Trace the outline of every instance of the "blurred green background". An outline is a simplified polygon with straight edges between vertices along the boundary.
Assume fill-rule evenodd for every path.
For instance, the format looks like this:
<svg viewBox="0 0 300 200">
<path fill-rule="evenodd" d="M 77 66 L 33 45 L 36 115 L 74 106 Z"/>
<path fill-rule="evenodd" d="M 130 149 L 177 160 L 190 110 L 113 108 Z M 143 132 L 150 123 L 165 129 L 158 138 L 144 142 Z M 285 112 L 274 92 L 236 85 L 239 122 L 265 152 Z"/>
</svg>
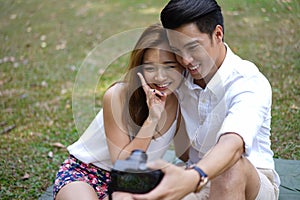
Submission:
<svg viewBox="0 0 300 200">
<path fill-rule="evenodd" d="M 31 0 L 0 0 L 0 142 L 0 178 L 1 182 L 0 199 L 37 199 L 48 186 L 52 184 L 56 172 L 60 164 L 67 155 L 66 147 L 78 138 L 72 112 L 72 93 L 77 72 L 88 53 L 104 40 L 118 33 L 137 28 L 142 28 L 159 21 L 159 14 L 167 0 L 154 0 L 150 1 L 132 0 L 124 1 L 118 0 L 72 0 L 51 0 L 47 1 Z M 222 6 L 225 20 L 225 40 L 238 55 L 255 63 L 270 81 L 273 89 L 272 126 L 272 146 L 276 158 L 291 159 L 300 159 L 300 79 L 300 36 L 299 32 L 300 22 L 300 4 L 298 0 L 230 0 L 222 1 L 218 3 Z M 127 63 L 127 56 L 125 55 L 114 62 L 97 88 L 95 100 L 97 107 L 101 107 L 101 99 L 104 89 L 121 75 L 123 70 Z"/>
</svg>

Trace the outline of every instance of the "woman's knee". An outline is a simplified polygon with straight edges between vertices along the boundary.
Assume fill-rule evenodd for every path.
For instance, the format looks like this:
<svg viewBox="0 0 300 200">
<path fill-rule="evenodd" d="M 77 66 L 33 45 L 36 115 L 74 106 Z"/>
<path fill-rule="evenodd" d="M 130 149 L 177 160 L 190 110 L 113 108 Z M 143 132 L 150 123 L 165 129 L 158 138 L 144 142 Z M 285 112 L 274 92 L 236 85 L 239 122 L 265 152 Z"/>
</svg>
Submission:
<svg viewBox="0 0 300 200">
<path fill-rule="evenodd" d="M 93 187 L 88 184 L 84 182 L 78 181 L 74 182 L 72 182 L 62 187 L 58 192 L 55 198 L 55 200 L 69 200 L 80 199 L 92 199 L 98 200 L 98 197 Z"/>
</svg>

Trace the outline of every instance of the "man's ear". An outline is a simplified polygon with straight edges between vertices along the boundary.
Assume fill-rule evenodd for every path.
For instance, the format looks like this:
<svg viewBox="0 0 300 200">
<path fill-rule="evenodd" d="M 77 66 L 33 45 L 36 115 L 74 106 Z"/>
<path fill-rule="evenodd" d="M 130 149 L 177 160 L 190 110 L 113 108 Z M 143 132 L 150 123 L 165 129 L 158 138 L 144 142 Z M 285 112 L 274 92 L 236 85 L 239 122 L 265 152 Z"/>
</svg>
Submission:
<svg viewBox="0 0 300 200">
<path fill-rule="evenodd" d="M 221 25 L 217 25 L 213 33 L 213 37 L 215 37 L 216 41 L 219 42 L 223 42 L 223 36 L 224 38 L 223 29 Z"/>
</svg>

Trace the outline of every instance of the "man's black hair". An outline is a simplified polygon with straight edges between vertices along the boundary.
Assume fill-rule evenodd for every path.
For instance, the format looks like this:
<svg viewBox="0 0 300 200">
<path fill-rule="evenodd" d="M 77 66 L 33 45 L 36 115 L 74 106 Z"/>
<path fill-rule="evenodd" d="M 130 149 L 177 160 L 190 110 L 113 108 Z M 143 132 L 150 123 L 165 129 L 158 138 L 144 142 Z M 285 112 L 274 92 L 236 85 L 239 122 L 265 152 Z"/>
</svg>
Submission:
<svg viewBox="0 0 300 200">
<path fill-rule="evenodd" d="M 220 7 L 215 0 L 170 0 L 169 2 L 162 11 L 160 16 L 162 24 L 165 28 L 171 29 L 175 29 L 185 24 L 190 23 L 195 23 L 197 26 L 200 32 L 209 34 L 211 36 L 217 25 L 222 25 L 224 33 L 224 27 L 223 16 L 221 12 L 221 8 Z"/>
</svg>

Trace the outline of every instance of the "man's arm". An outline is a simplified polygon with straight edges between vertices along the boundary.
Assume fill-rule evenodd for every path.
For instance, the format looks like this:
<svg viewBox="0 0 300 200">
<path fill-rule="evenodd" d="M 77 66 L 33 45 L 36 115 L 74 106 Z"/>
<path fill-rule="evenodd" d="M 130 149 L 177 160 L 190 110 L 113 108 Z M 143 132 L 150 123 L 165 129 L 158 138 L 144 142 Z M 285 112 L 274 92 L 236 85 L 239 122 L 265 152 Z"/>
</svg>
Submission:
<svg viewBox="0 0 300 200">
<path fill-rule="evenodd" d="M 179 167 L 160 161 L 150 165 L 149 167 L 157 169 L 162 169 L 165 175 L 162 181 L 155 189 L 150 192 L 146 194 L 140 195 L 133 195 L 134 199 L 139 200 L 152 199 L 150 200 L 158 199 L 156 200 L 163 199 L 176 199 L 180 199 L 192 192 L 194 192 L 200 179 L 200 177 L 195 170 L 185 170 Z M 200 168 L 208 175 L 209 179 L 211 179 L 221 174 L 228 169 L 234 165 L 241 157 L 244 151 L 244 145 L 243 141 L 241 137 L 235 133 L 226 133 L 221 136 L 217 144 L 205 156 L 197 165 Z"/>
<path fill-rule="evenodd" d="M 225 171 L 230 168 L 240 159 L 244 152 L 244 144 L 243 140 L 238 134 L 234 133 L 224 133 L 220 138 L 216 145 L 196 164 L 200 168 L 208 175 L 209 179 L 212 179 L 221 174 Z"/>
</svg>

